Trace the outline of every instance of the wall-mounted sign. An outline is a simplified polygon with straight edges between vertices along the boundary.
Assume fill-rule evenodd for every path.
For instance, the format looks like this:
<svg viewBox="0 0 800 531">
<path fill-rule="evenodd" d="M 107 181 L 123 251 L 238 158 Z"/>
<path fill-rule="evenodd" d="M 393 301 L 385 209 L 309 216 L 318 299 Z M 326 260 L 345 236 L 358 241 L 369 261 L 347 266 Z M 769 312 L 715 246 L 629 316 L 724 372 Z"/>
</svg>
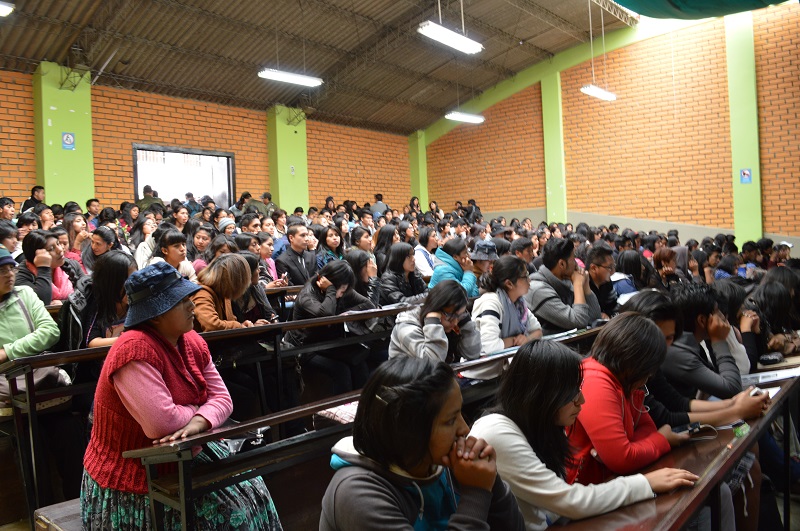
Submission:
<svg viewBox="0 0 800 531">
<path fill-rule="evenodd" d="M 752 174 L 751 169 L 741 169 L 740 172 L 740 183 L 743 184 L 751 184 L 752 182 Z"/>
<path fill-rule="evenodd" d="M 75 150 L 75 136 L 73 133 L 63 132 L 62 135 L 62 149 L 67 150 Z"/>
</svg>

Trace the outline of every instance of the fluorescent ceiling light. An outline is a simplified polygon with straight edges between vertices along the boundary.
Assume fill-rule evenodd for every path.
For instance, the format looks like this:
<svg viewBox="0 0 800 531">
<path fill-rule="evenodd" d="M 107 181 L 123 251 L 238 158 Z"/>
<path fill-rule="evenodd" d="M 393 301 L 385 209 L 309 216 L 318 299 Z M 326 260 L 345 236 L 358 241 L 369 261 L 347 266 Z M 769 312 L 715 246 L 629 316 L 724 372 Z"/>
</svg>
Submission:
<svg viewBox="0 0 800 531">
<path fill-rule="evenodd" d="M 5 17 L 11 14 L 15 8 L 14 4 L 10 2 L 0 1 L 0 17 Z"/>
<path fill-rule="evenodd" d="M 615 94 L 599 87 L 593 84 L 583 86 L 580 90 L 585 94 L 605 101 L 616 101 L 617 98 Z"/>
<path fill-rule="evenodd" d="M 474 54 L 483 50 L 483 46 L 479 43 L 461 34 L 448 29 L 431 21 L 421 22 L 418 28 L 418 32 L 430 38 L 467 54 Z"/>
<path fill-rule="evenodd" d="M 465 113 L 457 111 L 453 111 L 445 115 L 445 118 L 449 120 L 456 121 L 478 124 L 483 123 L 485 119 L 483 115 Z"/>
<path fill-rule="evenodd" d="M 263 78 L 277 81 L 312 87 L 320 86 L 324 81 L 320 78 L 298 74 L 268 68 L 261 71 L 258 75 Z"/>
</svg>

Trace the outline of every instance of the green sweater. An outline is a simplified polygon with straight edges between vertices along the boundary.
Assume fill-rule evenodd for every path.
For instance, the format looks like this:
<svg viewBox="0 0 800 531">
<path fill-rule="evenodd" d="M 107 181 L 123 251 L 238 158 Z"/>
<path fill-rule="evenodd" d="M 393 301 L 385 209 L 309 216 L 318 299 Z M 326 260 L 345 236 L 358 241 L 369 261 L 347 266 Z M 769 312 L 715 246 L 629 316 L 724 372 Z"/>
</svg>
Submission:
<svg viewBox="0 0 800 531">
<path fill-rule="evenodd" d="M 55 344 L 59 338 L 59 329 L 56 323 L 49 314 L 44 304 L 30 287 L 24 286 L 19 286 L 14 288 L 5 300 L 0 301 L 0 344 L 5 351 L 9 359 L 13 359 L 38 354 Z M 27 314 L 23 311 L 22 304 L 27 310 Z"/>
</svg>

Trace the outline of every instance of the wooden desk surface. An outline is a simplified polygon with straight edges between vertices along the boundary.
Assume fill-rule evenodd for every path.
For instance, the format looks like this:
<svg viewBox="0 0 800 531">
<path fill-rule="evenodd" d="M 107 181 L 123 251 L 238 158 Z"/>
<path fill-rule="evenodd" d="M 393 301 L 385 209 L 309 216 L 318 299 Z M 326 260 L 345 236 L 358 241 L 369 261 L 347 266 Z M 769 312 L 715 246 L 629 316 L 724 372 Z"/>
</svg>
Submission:
<svg viewBox="0 0 800 531">
<path fill-rule="evenodd" d="M 757 364 L 757 368 L 750 371 L 754 373 L 766 372 L 796 367 L 800 366 L 800 355 L 795 355 L 797 356 L 785 357 L 783 361 L 779 363 L 770 365 L 763 365 L 760 363 Z"/>
<path fill-rule="evenodd" d="M 770 408 L 761 419 L 747 421 L 751 428 L 750 433 L 743 438 L 735 439 L 731 430 L 720 430 L 715 440 L 692 442 L 675 449 L 644 470 L 644 473 L 664 467 L 682 468 L 699 475 L 700 479 L 692 489 L 682 489 L 612 511 L 603 515 L 572 522 L 562 527 L 571 531 L 583 531 L 635 529 L 652 530 L 676 530 L 684 526 L 702 506 L 714 487 L 720 482 L 739 459 L 757 440 L 777 416 L 789 397 L 800 389 L 797 378 L 769 385 L 773 387 L 780 385 L 781 391 L 776 395 Z"/>
</svg>

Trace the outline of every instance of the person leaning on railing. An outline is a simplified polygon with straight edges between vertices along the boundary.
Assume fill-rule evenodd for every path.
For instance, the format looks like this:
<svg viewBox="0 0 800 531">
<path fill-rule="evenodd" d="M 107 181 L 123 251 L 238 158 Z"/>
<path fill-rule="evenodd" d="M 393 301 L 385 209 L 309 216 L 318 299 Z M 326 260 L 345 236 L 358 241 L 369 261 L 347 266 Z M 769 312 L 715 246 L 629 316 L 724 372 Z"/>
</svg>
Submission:
<svg viewBox="0 0 800 531">
<path fill-rule="evenodd" d="M 232 412 L 231 398 L 214 365 L 205 341 L 193 330 L 194 305 L 189 297 L 201 287 L 186 280 L 167 262 L 159 262 L 135 273 L 126 281 L 125 288 L 130 304 L 125 323 L 126 330 L 112 348 L 105 361 L 96 393 L 92 434 L 83 462 L 85 468 L 81 491 L 81 510 L 83 530 L 151 528 L 146 472 L 140 461 L 121 457 L 124 452 L 157 443 L 177 440 L 220 426 Z M 205 495 L 194 501 L 198 529 L 216 528 L 223 519 L 233 529 L 282 529 L 267 487 L 261 478 L 253 478 Z M 213 442 L 193 451 L 195 463 L 207 463 L 228 457 L 226 446 Z M 174 527 L 181 516 L 168 507 L 165 516 L 167 529 Z"/>
</svg>

